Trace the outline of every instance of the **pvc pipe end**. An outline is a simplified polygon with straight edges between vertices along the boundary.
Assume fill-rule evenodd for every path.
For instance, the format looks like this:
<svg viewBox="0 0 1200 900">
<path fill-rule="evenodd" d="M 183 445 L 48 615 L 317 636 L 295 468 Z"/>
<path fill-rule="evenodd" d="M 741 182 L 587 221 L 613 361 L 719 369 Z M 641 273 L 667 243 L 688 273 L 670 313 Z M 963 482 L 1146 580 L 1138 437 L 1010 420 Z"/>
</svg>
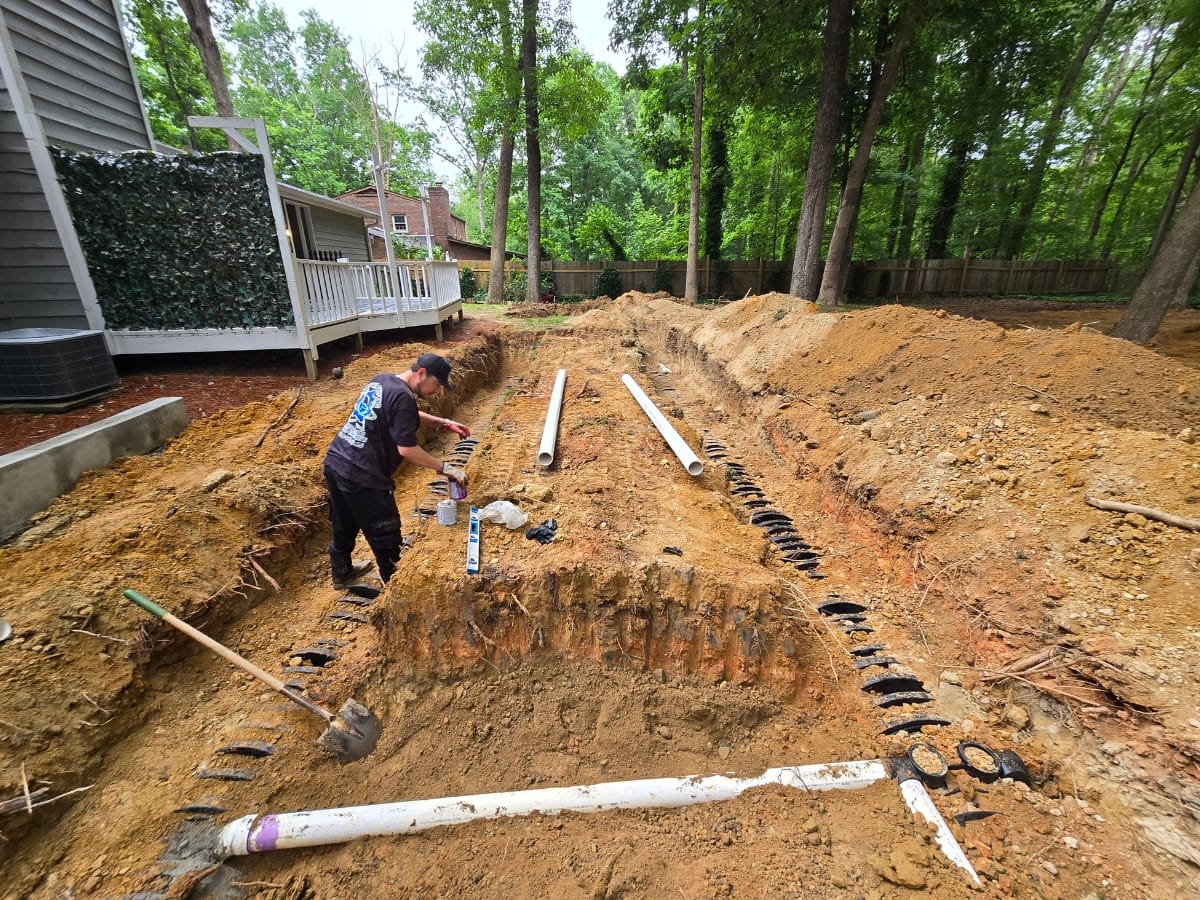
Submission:
<svg viewBox="0 0 1200 900">
<path fill-rule="evenodd" d="M 538 453 L 537 461 L 538 465 L 544 467 L 550 466 L 553 461 L 553 454 L 546 452 Z"/>
<path fill-rule="evenodd" d="M 694 477 L 701 475 L 703 471 L 703 463 L 698 460 L 694 460 L 687 465 L 688 474 Z"/>
</svg>

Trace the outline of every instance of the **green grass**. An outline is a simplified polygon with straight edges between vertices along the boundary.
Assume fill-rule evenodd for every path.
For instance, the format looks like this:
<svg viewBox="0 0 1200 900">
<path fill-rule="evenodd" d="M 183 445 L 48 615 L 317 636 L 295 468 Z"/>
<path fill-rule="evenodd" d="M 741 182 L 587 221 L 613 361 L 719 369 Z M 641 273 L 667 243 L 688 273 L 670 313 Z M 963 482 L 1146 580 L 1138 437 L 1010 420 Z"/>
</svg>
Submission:
<svg viewBox="0 0 1200 900">
<path fill-rule="evenodd" d="M 496 304 L 464 302 L 462 309 L 465 316 L 469 318 L 486 318 L 501 322 L 517 330 L 542 330 L 555 327 L 562 324 L 568 317 L 564 315 L 554 315 L 530 318 L 525 318 L 505 315 L 511 305 L 507 304 Z"/>
</svg>

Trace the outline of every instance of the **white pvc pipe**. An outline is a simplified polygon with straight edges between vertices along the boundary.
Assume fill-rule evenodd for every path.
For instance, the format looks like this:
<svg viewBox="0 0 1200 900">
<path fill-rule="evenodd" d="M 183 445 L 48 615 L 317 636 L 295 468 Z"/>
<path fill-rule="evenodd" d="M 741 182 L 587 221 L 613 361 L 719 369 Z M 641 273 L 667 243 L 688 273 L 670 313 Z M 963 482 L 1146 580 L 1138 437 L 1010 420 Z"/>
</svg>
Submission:
<svg viewBox="0 0 1200 900">
<path fill-rule="evenodd" d="M 703 465 L 697 456 L 655 405 L 628 374 L 623 374 L 622 381 L 646 414 L 659 431 L 688 473 L 693 476 L 699 476 L 703 470 Z"/>
<path fill-rule="evenodd" d="M 367 836 L 398 835 L 477 820 L 539 813 L 553 815 L 562 812 L 592 812 L 628 808 L 670 808 L 731 799 L 752 788 L 775 784 L 804 790 L 859 789 L 890 776 L 886 764 L 877 760 L 766 769 L 759 777 L 739 779 L 721 775 L 650 779 L 401 802 L 291 813 L 244 816 L 224 826 L 219 837 L 222 856 L 238 856 L 264 851 L 340 843 Z"/>
<path fill-rule="evenodd" d="M 920 815 L 936 828 L 936 840 L 944 855 L 953 863 L 966 871 L 977 886 L 982 886 L 979 877 L 922 783 L 918 778 L 902 778 L 900 782 L 900 791 L 910 811 Z"/>
<path fill-rule="evenodd" d="M 553 461 L 556 442 L 556 438 L 567 373 L 565 369 L 559 369 L 552 392 L 542 437 L 537 456 L 537 464 L 544 467 L 550 466 Z"/>
</svg>

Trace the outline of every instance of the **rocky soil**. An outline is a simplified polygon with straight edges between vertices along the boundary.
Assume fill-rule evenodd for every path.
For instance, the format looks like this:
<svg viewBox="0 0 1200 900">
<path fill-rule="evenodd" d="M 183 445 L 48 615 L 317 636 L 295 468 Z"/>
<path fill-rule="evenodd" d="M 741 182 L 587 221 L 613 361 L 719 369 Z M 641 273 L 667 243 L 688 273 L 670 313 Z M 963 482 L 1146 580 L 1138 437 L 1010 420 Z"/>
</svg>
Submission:
<svg viewBox="0 0 1200 900">
<path fill-rule="evenodd" d="M 430 518 L 441 489 L 425 470 L 402 469 L 395 482 L 410 546 L 393 581 L 372 601 L 329 588 L 319 457 L 370 375 L 406 367 L 426 345 L 401 344 L 346 364 L 346 376 L 295 389 L 206 416 L 161 451 L 92 473 L 0 550 L 9 638 L 0 647 L 0 897 L 496 897 L 957 896 L 1142 898 L 1195 894 L 1200 868 L 1199 534 L 1187 526 L 1200 515 L 1200 354 L 1193 354 L 1200 316 L 1178 315 L 1157 351 L 1110 339 L 1091 326 L 1025 327 L 900 306 L 829 315 L 780 294 L 753 297 L 711 310 L 634 293 L 574 316 L 553 332 L 516 332 L 469 316 L 438 349 L 452 359 L 462 387 L 433 408 L 469 424 L 479 444 L 455 449 L 450 435 L 427 435 L 431 452 L 465 458 L 474 506 L 508 499 L 535 524 L 554 518 L 557 536 L 544 545 L 500 524 L 483 523 L 481 572 L 465 574 L 466 503 L 453 527 Z M 777 767 L 930 756 L 931 746 L 955 767 L 927 790 L 980 881 L 947 859 L 930 826 L 910 812 L 894 779 L 843 792 L 759 786 L 731 800 L 693 806 L 494 819 L 324 847 L 213 859 L 195 841 L 243 815 L 709 773 L 751 777 Z M 383 737 L 371 757 L 342 767 L 314 745 L 324 724 L 121 599 L 133 587 L 332 708 L 354 696 L 384 719 Z M 705 464 L 690 477 L 621 382 L 629 372 Z M 535 464 L 549 396 L 558 369 L 569 372 L 553 466 Z M 999 752 L 1010 777 L 993 778 L 959 763 L 974 741 Z M 1147 506 L 1151 515 L 1097 509 L 1088 499 Z"/>
</svg>

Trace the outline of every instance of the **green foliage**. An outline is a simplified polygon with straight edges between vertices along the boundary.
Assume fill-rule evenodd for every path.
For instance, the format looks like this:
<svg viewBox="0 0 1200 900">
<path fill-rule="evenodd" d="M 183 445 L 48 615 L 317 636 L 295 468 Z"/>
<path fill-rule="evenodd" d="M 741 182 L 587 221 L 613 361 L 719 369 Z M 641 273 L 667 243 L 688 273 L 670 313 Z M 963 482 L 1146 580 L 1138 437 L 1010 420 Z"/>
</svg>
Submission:
<svg viewBox="0 0 1200 900">
<path fill-rule="evenodd" d="M 108 328 L 122 329 L 177 329 L 255 327 L 289 327 L 295 325 L 261 158 L 257 155 L 222 153 L 205 156 L 166 156 L 139 151 L 117 155 L 77 153 L 53 148 L 55 162 Z"/>
<path fill-rule="evenodd" d="M 620 271 L 611 266 L 606 266 L 597 277 L 593 296 L 607 296 L 614 299 L 622 293 L 622 283 Z"/>
<path fill-rule="evenodd" d="M 465 299 L 473 297 L 477 289 L 475 283 L 474 274 L 473 269 L 469 266 L 461 266 L 458 271 L 460 286 L 460 296 Z"/>
<path fill-rule="evenodd" d="M 653 291 L 658 292 L 663 291 L 671 293 L 673 289 L 673 268 L 669 261 L 661 260 L 656 265 L 655 271 L 653 277 Z"/>
<path fill-rule="evenodd" d="M 280 9 L 266 3 L 236 18 L 228 31 L 234 48 L 230 56 L 234 106 L 239 115 L 264 118 L 277 174 L 283 180 L 308 190 L 332 196 L 372 183 L 372 152 L 378 142 L 389 169 L 389 188 L 414 195 L 418 186 L 433 180 L 429 164 L 431 136 L 423 127 L 404 126 L 390 119 L 379 105 L 362 67 L 350 51 L 347 37 L 311 10 L 304 11 L 302 27 L 293 32 Z"/>
<path fill-rule="evenodd" d="M 187 125 L 187 116 L 210 116 L 216 114 L 215 103 L 197 50 L 190 40 L 188 24 L 175 0 L 135 0 L 124 7 L 126 23 L 134 38 L 132 56 L 154 138 L 169 146 L 191 148 L 204 153 L 225 148 L 223 136 L 214 131 L 192 132 Z"/>
<path fill-rule="evenodd" d="M 393 258 L 397 260 L 425 260 L 430 258 L 430 251 L 434 260 L 446 260 L 445 250 L 440 246 L 434 243 L 430 248 L 423 238 L 414 238 L 392 232 L 391 236 L 393 253 Z"/>
</svg>

